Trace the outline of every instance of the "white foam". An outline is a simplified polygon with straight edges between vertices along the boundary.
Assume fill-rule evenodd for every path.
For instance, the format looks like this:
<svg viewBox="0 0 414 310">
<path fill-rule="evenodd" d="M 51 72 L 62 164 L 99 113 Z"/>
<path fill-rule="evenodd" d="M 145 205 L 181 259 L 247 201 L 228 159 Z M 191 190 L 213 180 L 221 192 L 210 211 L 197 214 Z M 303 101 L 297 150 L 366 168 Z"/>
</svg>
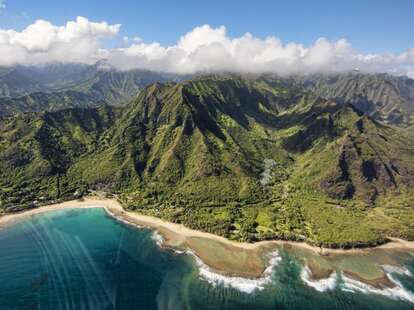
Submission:
<svg viewBox="0 0 414 310">
<path fill-rule="evenodd" d="M 152 236 L 151 234 L 151 239 L 155 241 L 157 246 L 159 247 L 163 247 L 162 246 L 164 242 L 164 238 L 157 232 L 159 231 L 153 231 Z"/>
<path fill-rule="evenodd" d="M 256 290 L 263 290 L 267 284 L 271 283 L 271 277 L 273 269 L 281 261 L 281 257 L 279 255 L 277 251 L 271 253 L 268 266 L 265 270 L 260 278 L 254 279 L 240 277 L 226 276 L 222 274 L 218 273 L 214 271 L 201 260 L 195 253 L 190 250 L 187 250 L 186 253 L 192 255 L 195 259 L 195 261 L 199 270 L 199 277 L 214 286 L 218 285 L 222 285 L 225 287 L 231 287 L 247 293 L 251 293 Z"/>
<path fill-rule="evenodd" d="M 395 273 L 402 275 L 409 276 L 407 277 L 411 277 L 413 276 L 411 272 L 405 267 L 394 266 L 390 265 L 381 265 L 382 269 L 388 274 Z"/>
<path fill-rule="evenodd" d="M 372 286 L 353 279 L 346 276 L 342 274 L 343 283 L 342 290 L 349 292 L 361 292 L 367 294 L 376 294 L 385 296 L 395 300 L 402 300 L 414 303 L 414 293 L 408 290 L 403 287 L 402 283 L 392 276 L 392 273 L 402 274 L 407 276 L 411 276 L 410 271 L 405 268 L 390 266 L 386 265 L 381 267 L 383 268 L 390 281 L 394 283 L 396 287 L 390 288 L 379 289 Z"/>
<path fill-rule="evenodd" d="M 179 250 L 175 249 L 172 249 L 173 252 L 178 255 L 186 254 L 186 251 Z"/>
<path fill-rule="evenodd" d="M 328 278 L 316 280 L 311 277 L 312 273 L 308 266 L 303 266 L 302 270 L 300 275 L 302 280 L 309 286 L 320 292 L 329 291 L 327 290 L 332 290 L 336 287 L 337 279 L 337 272 L 332 272 L 330 276 Z"/>
</svg>

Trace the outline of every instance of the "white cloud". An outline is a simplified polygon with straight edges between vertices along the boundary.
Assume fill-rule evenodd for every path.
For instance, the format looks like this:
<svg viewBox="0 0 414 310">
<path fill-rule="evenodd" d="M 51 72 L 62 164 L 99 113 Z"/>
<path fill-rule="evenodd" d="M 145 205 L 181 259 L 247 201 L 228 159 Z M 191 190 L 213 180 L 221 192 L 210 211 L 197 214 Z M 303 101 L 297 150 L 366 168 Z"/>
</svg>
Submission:
<svg viewBox="0 0 414 310">
<path fill-rule="evenodd" d="M 196 28 L 181 37 L 176 45 L 165 47 L 157 43 L 145 43 L 133 44 L 129 47 L 112 50 L 108 54 L 109 61 L 118 68 L 127 69 L 139 67 L 149 69 L 183 73 L 193 73 L 199 71 L 229 71 L 263 73 L 270 72 L 284 75 L 300 73 L 329 72 L 340 72 L 358 68 L 363 71 L 374 72 L 388 72 L 396 74 L 412 74 L 414 67 L 414 48 L 400 55 L 386 54 L 362 54 L 355 50 L 349 42 L 343 39 L 333 42 L 321 37 L 308 48 L 295 42 L 284 44 L 277 37 L 257 38 L 249 33 L 237 38 L 231 38 L 227 36 L 225 27 L 213 28 L 207 25 Z"/>
<path fill-rule="evenodd" d="M 77 17 L 76 21 L 68 21 L 65 26 L 56 26 L 47 21 L 42 20 L 38 20 L 20 32 L 13 30 L 0 29 L 0 65 L 10 65 L 18 63 L 23 64 L 33 64 L 58 61 L 65 62 L 82 62 L 91 63 L 105 56 L 108 51 L 100 49 L 100 41 L 105 38 L 110 38 L 115 36 L 119 33 L 120 25 L 109 25 L 105 22 L 99 23 L 90 22 L 87 18 Z"/>
<path fill-rule="evenodd" d="M 259 73 L 270 72 L 284 75 L 300 73 L 329 72 L 339 72 L 358 68 L 363 71 L 413 75 L 414 69 L 414 48 L 400 54 L 363 54 L 354 49 L 350 43 L 344 39 L 332 42 L 324 38 L 319 39 L 309 46 L 291 42 L 285 44 L 277 37 L 258 38 L 249 33 L 237 38 L 228 37 L 225 26 L 213 28 L 208 25 L 197 27 L 182 36 L 174 46 L 164 46 L 157 42 L 146 43 L 139 37 L 123 37 L 123 43 L 126 47 L 108 49 L 102 48 L 102 40 L 119 35 L 121 25 L 110 25 L 105 22 L 97 23 L 91 22 L 81 16 L 74 21 L 69 22 L 64 26 L 56 26 L 40 19 L 20 32 L 0 29 L 0 65 L 9 65 L 15 63 L 31 64 L 54 61 L 91 63 L 105 57 L 111 65 L 123 70 L 137 68 L 180 73 L 192 73 L 202 71 L 230 71 Z"/>
</svg>

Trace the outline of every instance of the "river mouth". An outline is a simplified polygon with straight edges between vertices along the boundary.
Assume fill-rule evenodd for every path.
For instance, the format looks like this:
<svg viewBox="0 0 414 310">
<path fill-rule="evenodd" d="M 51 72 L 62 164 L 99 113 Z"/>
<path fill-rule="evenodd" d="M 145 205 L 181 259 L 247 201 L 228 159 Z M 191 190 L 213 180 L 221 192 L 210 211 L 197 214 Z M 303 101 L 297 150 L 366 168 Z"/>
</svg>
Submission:
<svg viewBox="0 0 414 310">
<path fill-rule="evenodd" d="M 199 236 L 184 237 L 172 231 L 166 232 L 161 229 L 148 229 L 115 219 L 101 208 L 57 210 L 27 218 L 0 231 L 0 250 L 3 254 L 0 259 L 0 301 L 1 309 L 13 309 L 31 304 L 48 309 L 75 309 L 79 307 L 90 309 L 105 305 L 110 309 L 130 309 L 144 303 L 146 309 L 229 309 L 274 308 L 278 305 L 289 305 L 291 309 L 330 309 L 333 303 L 339 309 L 411 309 L 414 304 L 413 294 L 414 288 L 413 279 L 414 257 L 411 252 L 395 249 L 373 249 L 362 253 L 322 256 L 305 248 L 284 244 L 268 244 L 263 247 L 246 248 Z M 60 299 L 60 305 L 54 308 L 56 301 Z M 17 302 L 9 304 L 13 297 Z M 12 296 L 25 296 L 16 299 Z"/>
</svg>

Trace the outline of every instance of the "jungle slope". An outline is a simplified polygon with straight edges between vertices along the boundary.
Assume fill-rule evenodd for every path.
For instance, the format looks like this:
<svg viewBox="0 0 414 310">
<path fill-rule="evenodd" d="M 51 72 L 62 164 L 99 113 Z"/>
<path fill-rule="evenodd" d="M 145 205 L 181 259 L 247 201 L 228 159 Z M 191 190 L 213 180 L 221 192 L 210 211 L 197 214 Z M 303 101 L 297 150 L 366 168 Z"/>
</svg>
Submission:
<svg viewBox="0 0 414 310">
<path fill-rule="evenodd" d="M 16 115 L 18 113 L 53 111 L 71 108 L 87 108 L 108 105 L 117 106 L 129 103 L 137 94 L 140 90 L 157 81 L 165 82 L 171 79 L 181 79 L 177 76 L 140 70 L 119 71 L 108 66 L 103 62 L 99 62 L 94 65 L 66 64 L 46 65 L 42 67 L 27 67 L 19 66 L 8 68 L 0 68 L 0 117 Z"/>
<path fill-rule="evenodd" d="M 367 74 L 356 72 L 325 75 L 316 75 L 297 77 L 296 81 L 305 88 L 324 98 L 336 100 L 342 102 L 351 102 L 362 111 L 370 116 L 383 122 L 403 127 L 414 126 L 414 80 L 404 76 L 395 76 L 387 74 Z"/>
<path fill-rule="evenodd" d="M 8 119 L 0 125 L 0 198 L 2 211 L 7 212 L 35 206 L 46 201 L 69 199 L 83 195 L 88 189 L 95 188 L 118 194 L 123 204 L 129 209 L 237 240 L 252 241 L 270 239 L 305 240 L 311 244 L 329 247 L 349 247 L 374 245 L 385 242 L 389 236 L 414 240 L 414 208 L 413 204 L 414 142 L 403 129 L 383 124 L 362 113 L 355 105 L 327 100 L 282 81 L 222 75 L 197 78 L 183 83 L 153 84 L 140 93 L 129 105 L 119 109 L 107 107 L 83 110 L 79 109 L 23 115 Z"/>
</svg>

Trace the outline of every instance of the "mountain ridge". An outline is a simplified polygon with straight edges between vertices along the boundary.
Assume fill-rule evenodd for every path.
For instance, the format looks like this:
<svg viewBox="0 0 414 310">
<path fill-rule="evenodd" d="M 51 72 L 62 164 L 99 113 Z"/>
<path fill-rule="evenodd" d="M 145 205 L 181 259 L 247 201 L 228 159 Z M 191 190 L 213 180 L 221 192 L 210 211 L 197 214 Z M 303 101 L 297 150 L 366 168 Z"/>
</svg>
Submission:
<svg viewBox="0 0 414 310">
<path fill-rule="evenodd" d="M 119 71 L 112 68 L 102 68 L 102 64 L 100 62 L 91 66 L 79 64 L 63 64 L 47 65 L 40 67 L 28 67 L 18 66 L 10 68 L 0 68 L 0 117 L 9 116 L 23 112 L 50 111 L 75 107 L 93 107 L 103 105 L 120 105 L 125 104 L 132 100 L 136 94 L 146 86 L 156 81 L 165 82 L 169 80 L 180 80 L 181 77 L 169 74 L 158 73 L 142 70 Z M 23 85 L 19 88 L 15 85 Z"/>
<path fill-rule="evenodd" d="M 20 112 L 40 111 L 45 109 L 54 110 L 71 107 L 91 107 L 99 105 L 124 105 L 133 99 L 140 90 L 154 82 L 180 81 L 202 79 L 207 76 L 216 76 L 243 77 L 247 79 L 261 81 L 268 85 L 277 86 L 283 85 L 286 89 L 302 89 L 299 91 L 309 91 L 319 96 L 345 104 L 351 102 L 361 111 L 383 122 L 401 127 L 410 128 L 414 127 L 414 80 L 405 77 L 401 77 L 384 74 L 369 74 L 352 72 L 336 74 L 319 74 L 299 76 L 283 77 L 267 74 L 262 75 L 229 73 L 225 74 L 198 74 L 190 76 L 185 76 L 140 70 L 134 70 L 120 71 L 107 65 L 105 61 L 100 61 L 93 65 L 71 64 L 53 64 L 36 67 L 30 67 L 18 66 L 6 68 L 0 68 L 0 115 L 7 116 Z M 70 91 L 79 93 L 74 97 L 65 95 Z M 36 100 L 37 96 L 43 99 Z"/>
<path fill-rule="evenodd" d="M 319 96 L 329 99 L 335 99 L 344 102 L 352 102 L 363 112 L 380 120 L 387 123 L 405 127 L 412 126 L 414 117 L 414 80 L 404 76 L 398 77 L 385 74 L 371 74 L 350 73 L 346 74 L 317 75 L 299 78 L 299 83 Z"/>
<path fill-rule="evenodd" d="M 128 104 L 121 107 L 104 106 L 22 114 L 8 118 L 0 125 L 0 200 L 3 211 L 10 212 L 45 202 L 80 197 L 93 188 L 117 194 L 127 208 L 237 240 L 253 240 L 276 239 L 305 240 L 313 244 L 334 247 L 350 247 L 363 244 L 370 245 L 384 242 L 388 236 L 414 239 L 414 231 L 411 224 L 414 215 L 411 201 L 414 169 L 414 142 L 405 129 L 388 125 L 363 112 L 352 102 L 346 104 L 322 98 L 285 80 L 224 75 L 211 75 L 180 82 L 155 83 L 146 87 Z"/>
</svg>

